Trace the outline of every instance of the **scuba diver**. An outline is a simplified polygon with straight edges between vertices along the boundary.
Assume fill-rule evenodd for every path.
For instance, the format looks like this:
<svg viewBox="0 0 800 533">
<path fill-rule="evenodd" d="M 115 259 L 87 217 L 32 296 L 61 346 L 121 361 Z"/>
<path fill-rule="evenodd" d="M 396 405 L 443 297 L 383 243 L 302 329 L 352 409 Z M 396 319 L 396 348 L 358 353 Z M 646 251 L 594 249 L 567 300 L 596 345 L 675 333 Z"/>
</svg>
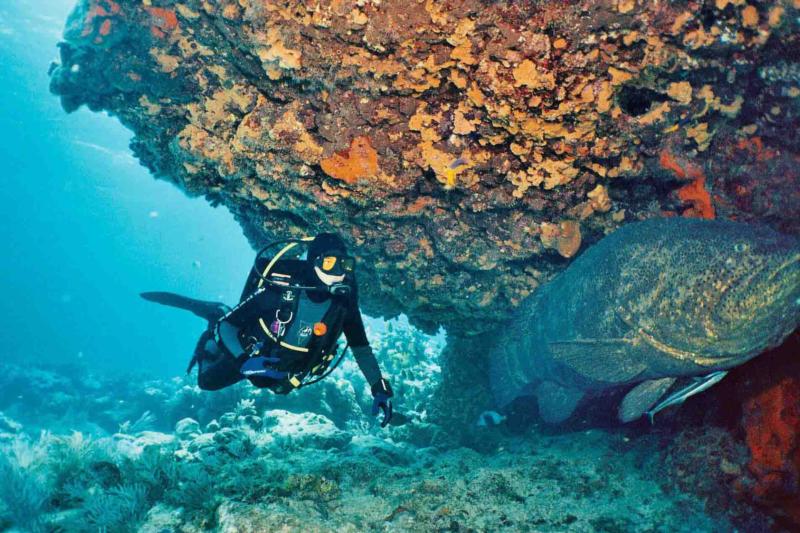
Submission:
<svg viewBox="0 0 800 533">
<path fill-rule="evenodd" d="M 273 243 L 260 250 L 246 282 L 238 305 L 231 309 L 223 303 L 201 301 L 166 292 L 145 292 L 141 296 L 150 301 L 187 310 L 208 321 L 208 326 L 199 339 L 187 371 L 198 365 L 198 384 L 201 389 L 213 391 L 229 386 L 246 378 L 256 387 L 267 388 L 278 394 L 287 394 L 294 390 L 318 382 L 335 370 L 349 346 L 360 369 L 370 386 L 373 397 L 372 416 L 383 413 L 381 427 L 388 425 L 393 415 L 391 386 L 383 376 L 367 339 L 358 303 L 353 258 L 349 256 L 342 238 L 332 233 L 322 233 L 313 238 L 293 239 Z M 348 343 L 337 358 L 338 340 L 343 332 Z M 284 246 L 274 254 L 277 245 Z"/>
</svg>

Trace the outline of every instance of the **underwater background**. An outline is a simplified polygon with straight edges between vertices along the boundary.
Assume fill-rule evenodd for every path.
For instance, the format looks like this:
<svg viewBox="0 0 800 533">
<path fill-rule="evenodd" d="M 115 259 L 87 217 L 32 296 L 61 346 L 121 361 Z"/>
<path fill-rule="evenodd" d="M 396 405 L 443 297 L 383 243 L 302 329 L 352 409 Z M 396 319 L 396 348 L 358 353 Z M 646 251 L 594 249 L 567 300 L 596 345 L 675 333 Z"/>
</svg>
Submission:
<svg viewBox="0 0 800 533">
<path fill-rule="evenodd" d="M 580 197 L 570 212 L 605 218 L 600 222 L 543 222 L 535 239 L 524 232 L 494 235 L 444 212 L 446 202 L 457 204 L 481 162 L 464 156 L 442 165 L 432 148 L 417 202 L 383 220 L 370 214 L 368 202 L 328 219 L 333 198 L 347 198 L 375 157 L 399 158 L 361 138 L 331 141 L 328 160 L 312 154 L 314 171 L 288 156 L 287 173 L 305 190 L 318 166 L 337 181 L 314 192 L 319 205 L 298 205 L 300 194 L 286 187 L 287 209 L 252 181 L 229 202 L 213 185 L 150 170 L 163 163 L 133 138 L 156 115 L 137 122 L 127 114 L 128 128 L 101 110 L 125 108 L 101 82 L 71 85 L 82 73 L 58 54 L 66 23 L 90 19 L 95 30 L 64 46 L 134 56 L 150 46 L 114 40 L 120 10 L 138 10 L 139 2 L 103 0 L 9 0 L 0 4 L 0 145 L 5 174 L 0 217 L 6 253 L 0 264 L 2 355 L 0 359 L 0 531 L 61 532 L 247 532 L 278 531 L 785 532 L 800 529 L 800 338 L 796 333 L 779 348 L 735 370 L 711 390 L 659 415 L 658 423 L 619 424 L 615 418 L 620 390 L 582 407 L 570 421 L 557 426 L 546 425 L 526 403 L 498 413 L 475 377 L 485 380 L 488 370 L 466 356 L 481 350 L 487 334 L 471 337 L 458 324 L 487 325 L 508 310 L 485 305 L 493 265 L 504 262 L 482 245 L 475 232 L 535 250 L 538 260 L 521 259 L 512 245 L 506 251 L 512 266 L 499 277 L 513 298 L 527 292 L 519 278 L 542 284 L 629 213 L 684 215 L 730 214 L 733 185 L 720 186 L 712 199 L 687 159 L 654 153 L 663 170 L 684 175 L 677 181 L 651 179 L 607 188 L 577 180 L 593 194 L 557 197 L 558 209 Z M 383 430 L 372 415 L 371 389 L 350 357 L 324 382 L 284 397 L 242 383 L 216 393 L 202 391 L 185 369 L 205 322 L 191 315 L 141 300 L 141 291 L 165 290 L 213 301 L 236 302 L 252 263 L 263 214 L 250 209 L 256 200 L 270 206 L 277 230 L 295 231 L 296 211 L 321 228 L 344 213 L 355 223 L 354 240 L 367 248 L 378 239 L 380 252 L 363 251 L 368 309 L 391 319 L 366 318 L 369 341 L 395 392 L 396 422 Z M 263 141 L 277 152 L 315 153 L 315 143 L 298 134 L 299 125 L 327 139 L 359 122 L 358 104 L 341 98 L 342 119 L 315 122 L 296 108 L 276 119 L 278 133 Z M 768 220 L 775 228 L 794 234 L 796 178 L 788 169 L 769 202 L 753 192 L 744 216 Z M 154 20 L 143 34 L 155 40 L 196 19 L 201 2 L 142 2 Z M 618 98 L 625 113 L 644 115 L 642 100 L 653 99 L 654 115 L 669 113 L 662 97 L 636 87 Z M 737 148 L 779 175 L 790 164 L 754 143 Z M 767 74 L 789 87 L 799 79 L 790 55 L 776 55 Z M 267 32 L 265 60 L 286 71 L 294 56 Z M 281 85 L 270 105 L 292 100 L 280 91 L 336 92 L 335 84 Z M 435 247 L 412 230 L 419 212 L 439 225 Z M 235 26 L 249 2 L 219 2 L 220 17 Z M 442 136 L 453 123 L 435 126 L 434 115 L 418 115 L 423 135 Z M 503 202 L 538 189 L 537 177 L 521 177 Z M 606 154 L 620 174 L 641 169 L 638 162 Z M 227 158 L 208 146 L 185 167 Z M 217 116 L 216 92 L 195 115 L 208 122 Z M 172 87 L 176 76 L 152 84 L 169 97 L 188 89 Z M 438 86 L 426 70 L 401 87 Z M 379 189 L 363 193 L 390 211 L 397 207 Z M 447 38 L 458 48 L 474 29 L 467 24 Z M 362 3 L 354 3 L 347 32 L 361 27 Z M 717 2 L 717 12 L 744 11 L 745 3 Z M 463 291 L 442 290 L 442 272 L 456 280 Z M 384 182 L 403 185 L 408 164 L 396 176 L 380 175 Z M 174 65 L 153 45 L 150 52 L 167 71 Z M 370 50 L 393 54 L 382 33 Z M 545 212 L 552 207 L 537 195 L 532 210 Z M 751 193 L 761 187 L 743 179 L 735 184 Z M 608 2 L 616 13 L 636 2 Z M 671 186 L 682 193 L 652 201 Z M 407 20 L 395 13 L 390 18 L 404 31 Z M 706 6 L 701 27 L 718 13 Z M 759 2 L 764 24 L 774 16 Z M 788 128 L 776 112 L 769 123 Z M 70 108 L 84 97 L 93 107 Z M 479 121 L 462 108 L 460 120 Z M 479 251 L 460 254 L 467 241 Z M 570 171 L 556 165 L 564 184 Z M 523 216 L 510 226 L 534 224 Z M 532 78 L 515 86 L 548 83 Z M 796 18 L 800 6 L 783 10 Z M 531 26 L 557 24 L 537 19 Z M 384 107 L 386 124 L 396 124 Z M 436 321 L 444 315 L 448 333 Z"/>
<path fill-rule="evenodd" d="M 196 339 L 186 333 L 202 326 L 202 321 L 188 315 L 157 308 L 138 298 L 139 291 L 160 289 L 189 293 L 201 298 L 230 301 L 238 297 L 243 280 L 251 265 L 251 249 L 230 214 L 199 199 L 190 200 L 172 185 L 153 179 L 128 150 L 131 134 L 114 119 L 85 110 L 69 117 L 49 92 L 48 65 L 57 58 L 57 48 L 68 13 L 76 6 L 71 0 L 22 1 L 4 2 L 0 7 L 0 54 L 2 157 L 5 164 L 2 221 L 8 254 L 1 267 L 4 356 L 15 362 L 70 363 L 85 357 L 87 365 L 113 371 L 137 369 L 168 377 L 184 369 L 186 363 L 174 354 L 191 352 Z"/>
</svg>

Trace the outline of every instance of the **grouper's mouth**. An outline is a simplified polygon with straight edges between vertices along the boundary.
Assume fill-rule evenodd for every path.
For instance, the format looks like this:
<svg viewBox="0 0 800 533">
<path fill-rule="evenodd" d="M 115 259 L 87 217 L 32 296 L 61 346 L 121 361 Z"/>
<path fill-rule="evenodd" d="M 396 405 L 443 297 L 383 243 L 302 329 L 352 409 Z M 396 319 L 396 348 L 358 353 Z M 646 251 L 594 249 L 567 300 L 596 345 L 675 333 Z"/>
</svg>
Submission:
<svg viewBox="0 0 800 533">
<path fill-rule="evenodd" d="M 746 320 L 742 319 L 741 327 L 727 328 L 727 334 L 714 337 L 707 357 L 723 360 L 733 357 L 754 356 L 780 343 L 788 333 L 797 328 L 800 317 L 800 252 L 795 254 L 775 268 L 765 267 L 747 278 L 746 283 L 763 276 L 760 286 L 768 288 L 778 284 L 779 288 L 773 299 L 755 304 Z M 780 283 L 780 276 L 787 276 L 789 283 Z"/>
<path fill-rule="evenodd" d="M 768 277 L 767 281 L 771 281 L 783 272 L 793 266 L 800 264 L 800 252 L 799 252 L 782 264 L 773 272 Z M 797 285 L 800 286 L 800 271 L 794 276 L 798 279 Z M 800 300 L 800 295 L 796 303 Z M 795 287 L 796 289 L 799 287 Z"/>
</svg>

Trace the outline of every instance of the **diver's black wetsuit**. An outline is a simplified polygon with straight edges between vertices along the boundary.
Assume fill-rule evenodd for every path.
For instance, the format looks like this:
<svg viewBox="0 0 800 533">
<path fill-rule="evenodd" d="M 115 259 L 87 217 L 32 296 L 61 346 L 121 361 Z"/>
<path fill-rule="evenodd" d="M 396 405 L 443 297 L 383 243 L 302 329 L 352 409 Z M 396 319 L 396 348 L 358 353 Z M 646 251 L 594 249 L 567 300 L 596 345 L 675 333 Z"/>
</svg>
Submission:
<svg viewBox="0 0 800 533">
<path fill-rule="evenodd" d="M 248 355 L 242 345 L 236 346 L 236 339 L 226 343 L 228 350 L 221 349 L 214 340 L 215 321 L 210 323 L 210 328 L 199 340 L 195 350 L 199 368 L 197 385 L 204 390 L 217 390 L 231 385 L 243 379 L 240 369 Z M 359 366 L 370 386 L 383 378 L 380 369 L 369 345 L 358 303 L 356 284 L 354 279 L 350 281 L 351 289 L 349 295 L 335 296 L 326 291 L 304 291 L 310 301 L 318 304 L 332 298 L 334 305 L 343 306 L 342 330 Z M 264 334 L 259 320 L 262 316 L 262 311 L 275 303 L 267 301 L 275 295 L 267 290 L 253 298 L 247 300 L 258 288 L 260 278 L 252 273 L 246 283 L 240 299 L 243 303 L 224 319 L 232 328 L 238 338 L 250 338 L 270 343 Z M 305 261 L 278 261 L 271 270 L 290 275 L 293 284 L 324 287 Z M 267 378 L 254 376 L 247 378 L 257 387 L 268 387 L 275 382 Z M 255 270 L 264 269 L 264 264 L 257 264 Z"/>
</svg>

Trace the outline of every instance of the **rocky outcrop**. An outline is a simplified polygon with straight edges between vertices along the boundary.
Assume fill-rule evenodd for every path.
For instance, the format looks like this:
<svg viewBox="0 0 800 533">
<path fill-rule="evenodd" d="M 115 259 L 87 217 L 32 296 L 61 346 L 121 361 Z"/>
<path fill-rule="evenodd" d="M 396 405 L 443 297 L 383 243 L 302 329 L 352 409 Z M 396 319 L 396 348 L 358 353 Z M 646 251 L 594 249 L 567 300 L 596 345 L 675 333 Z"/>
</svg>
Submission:
<svg viewBox="0 0 800 533">
<path fill-rule="evenodd" d="M 134 132 L 133 151 L 157 175 L 232 210 L 255 246 L 273 238 L 333 229 L 342 233 L 357 255 L 365 309 L 374 316 L 407 313 L 414 323 L 430 329 L 443 323 L 451 333 L 486 331 L 587 244 L 627 221 L 664 213 L 765 221 L 786 232 L 800 232 L 799 143 L 796 132 L 800 110 L 800 67 L 787 52 L 798 48 L 798 1 L 761 3 L 738 0 L 647 2 L 620 0 L 562 2 L 402 1 L 174 1 L 81 0 L 70 18 L 51 84 L 68 111 L 83 105 L 112 113 Z"/>
<path fill-rule="evenodd" d="M 800 527 L 800 362 L 797 357 L 800 350 L 800 335 L 796 334 L 780 348 L 765 356 L 756 372 L 738 381 L 738 392 L 743 399 L 741 425 L 750 454 L 750 459 L 747 468 L 749 479 L 743 486 L 756 502 L 768 508 L 782 520 L 790 530 Z"/>
<path fill-rule="evenodd" d="M 349 433 L 349 442 L 329 440 L 333 423 L 320 415 L 305 413 L 311 425 L 295 425 L 289 413 L 251 411 L 252 405 L 246 403 L 220 416 L 231 424 L 209 424 L 201 434 L 191 430 L 181 435 L 143 432 L 124 440 L 92 437 L 78 433 L 63 435 L 57 426 L 33 439 L 24 433 L 12 443 L 0 442 L 0 525 L 6 530 L 41 531 L 237 532 L 288 531 L 341 532 L 382 531 L 497 531 L 499 526 L 511 531 L 732 531 L 738 527 L 725 507 L 712 515 L 692 493 L 662 487 L 652 465 L 642 464 L 641 456 L 653 454 L 653 447 L 614 433 L 596 430 L 556 436 L 530 435 L 524 438 L 503 438 L 496 429 L 484 429 L 483 440 L 495 443 L 484 454 L 465 447 L 439 451 L 389 439 L 361 431 Z M 252 427 L 247 418 L 263 414 L 264 427 Z M 755 511 L 747 519 L 769 526 L 770 521 Z M 197 426 L 188 421 L 179 424 L 181 430 Z M 286 448 L 288 434 L 293 436 L 291 447 Z"/>
</svg>

